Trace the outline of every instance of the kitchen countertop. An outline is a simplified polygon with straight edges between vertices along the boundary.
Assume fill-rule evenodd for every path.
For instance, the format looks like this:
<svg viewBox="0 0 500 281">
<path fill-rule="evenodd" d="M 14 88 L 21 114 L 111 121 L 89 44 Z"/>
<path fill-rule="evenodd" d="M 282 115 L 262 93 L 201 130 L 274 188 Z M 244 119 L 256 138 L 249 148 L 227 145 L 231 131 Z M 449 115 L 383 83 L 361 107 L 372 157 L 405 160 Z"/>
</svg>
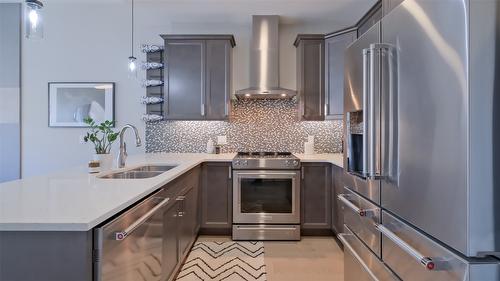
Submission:
<svg viewBox="0 0 500 281">
<path fill-rule="evenodd" d="M 144 154 L 130 156 L 127 160 L 127 167 L 121 170 L 126 170 L 139 166 L 149 164 L 178 165 L 176 167 L 156 177 L 145 179 L 99 179 L 94 175 L 89 174 L 84 166 L 47 175 L 18 180 L 0 184 L 0 231 L 88 231 L 191 169 L 203 162 L 213 161 L 230 162 L 236 153 L 221 154 L 185 153 L 158 153 L 156 154 Z M 327 162 L 342 167 L 342 154 L 322 154 L 308 155 L 298 154 L 297 156 L 304 162 Z"/>
<path fill-rule="evenodd" d="M 294 154 L 299 158 L 300 158 L 301 162 L 317 162 L 330 163 L 335 165 L 341 168 L 343 167 L 343 154 L 341 153 L 336 153 L 332 154 Z"/>
</svg>

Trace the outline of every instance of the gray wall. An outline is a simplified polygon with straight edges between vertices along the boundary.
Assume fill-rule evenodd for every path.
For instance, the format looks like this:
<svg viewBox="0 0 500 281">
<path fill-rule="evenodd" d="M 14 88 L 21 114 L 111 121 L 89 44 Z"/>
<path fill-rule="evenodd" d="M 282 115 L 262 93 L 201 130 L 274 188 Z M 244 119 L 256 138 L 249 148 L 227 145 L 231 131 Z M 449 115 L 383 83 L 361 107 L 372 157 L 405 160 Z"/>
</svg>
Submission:
<svg viewBox="0 0 500 281">
<path fill-rule="evenodd" d="M 0 182 L 18 179 L 20 175 L 20 72 L 21 14 L 21 4 L 16 3 L 10 4 L 4 3 L 0 3 Z"/>
<path fill-rule="evenodd" d="M 215 142 L 218 136 L 226 135 L 228 144 L 222 147 L 223 152 L 252 151 L 289 151 L 299 153 L 304 152 L 304 143 L 309 135 L 315 136 L 315 150 L 319 153 L 337 153 L 342 151 L 342 121 L 316 121 L 298 122 L 298 115 L 297 102 L 293 100 L 287 100 L 261 101 L 232 101 L 232 111 L 229 122 L 215 121 L 169 121 L 149 124 L 146 128 L 146 152 L 205 152 L 207 143 L 210 138 Z"/>
<path fill-rule="evenodd" d="M 130 1 L 126 1 L 44 1 L 44 40 L 37 41 L 22 39 L 22 87 L 23 91 L 22 108 L 22 123 L 23 177 L 41 174 L 77 165 L 82 165 L 91 158 L 92 151 L 90 145 L 79 143 L 79 137 L 85 133 L 86 129 L 62 128 L 47 128 L 48 112 L 47 82 L 111 81 L 116 83 L 115 114 L 119 128 L 127 123 L 136 124 L 144 137 L 145 125 L 140 119 L 146 108 L 138 102 L 145 93 L 139 82 L 127 78 L 127 59 L 130 54 Z M 139 52 L 140 43 L 163 43 L 158 34 L 173 33 L 217 33 L 234 34 L 238 45 L 233 49 L 234 58 L 232 88 L 237 89 L 248 87 L 249 44 L 251 29 L 251 16 L 229 15 L 223 7 L 208 7 L 211 14 L 219 15 L 210 20 L 200 19 L 204 14 L 207 5 L 202 1 L 136 1 L 136 34 L 135 51 L 139 61 L 145 60 L 145 55 Z M 344 1 L 338 4 L 337 16 L 333 16 L 325 11 L 315 23 L 294 21 L 285 17 L 280 36 L 280 78 L 282 86 L 292 89 L 296 88 L 295 75 L 295 49 L 292 44 L 297 33 L 325 33 L 350 25 L 345 21 L 351 19 L 354 23 L 372 3 L 362 1 L 356 2 Z M 248 6 L 248 13 L 263 14 L 275 13 L 288 14 L 289 6 L 285 5 L 275 10 L 269 10 L 265 0 L 254 3 L 240 3 Z M 129 150 L 130 154 L 144 151 L 144 147 L 137 149 L 131 144 Z M 133 143 L 132 134 L 127 133 L 127 143 Z M 327 5 L 328 1 L 314 1 L 318 5 Z M 112 148 L 116 157 L 117 144 Z M 290 5 L 300 4 L 299 0 Z M 141 71 L 140 78 L 145 75 Z"/>
</svg>

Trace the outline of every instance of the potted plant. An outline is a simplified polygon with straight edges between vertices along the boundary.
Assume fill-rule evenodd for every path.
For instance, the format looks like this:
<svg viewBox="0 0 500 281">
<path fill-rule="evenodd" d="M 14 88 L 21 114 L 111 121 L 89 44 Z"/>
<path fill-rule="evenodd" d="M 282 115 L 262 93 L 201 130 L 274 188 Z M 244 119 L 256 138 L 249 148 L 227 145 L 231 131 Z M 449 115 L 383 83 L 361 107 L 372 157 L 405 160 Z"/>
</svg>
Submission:
<svg viewBox="0 0 500 281">
<path fill-rule="evenodd" d="M 83 138 L 83 142 L 92 142 L 94 145 L 95 153 L 92 160 L 99 161 L 102 170 L 108 170 L 112 168 L 113 162 L 113 157 L 110 153 L 111 147 L 113 143 L 118 137 L 119 133 L 112 130 L 112 128 L 114 125 L 114 121 L 105 120 L 103 123 L 97 124 L 92 118 L 88 117 L 83 120 L 89 126 L 90 130 Z"/>
</svg>

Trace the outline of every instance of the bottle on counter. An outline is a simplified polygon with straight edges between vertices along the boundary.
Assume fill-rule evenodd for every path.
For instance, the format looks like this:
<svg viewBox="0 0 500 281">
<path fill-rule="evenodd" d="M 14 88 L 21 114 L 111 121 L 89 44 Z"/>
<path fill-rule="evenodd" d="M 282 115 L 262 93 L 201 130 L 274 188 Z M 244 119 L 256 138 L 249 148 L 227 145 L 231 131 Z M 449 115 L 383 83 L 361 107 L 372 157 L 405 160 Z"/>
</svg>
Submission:
<svg viewBox="0 0 500 281">
<path fill-rule="evenodd" d="M 93 160 L 88 162 L 88 172 L 91 174 L 95 173 L 99 173 L 100 171 L 100 161 L 97 161 Z"/>
<path fill-rule="evenodd" d="M 212 139 L 209 139 L 207 143 L 206 152 L 206 153 L 213 154 L 215 152 L 214 149 L 214 143 Z"/>
</svg>

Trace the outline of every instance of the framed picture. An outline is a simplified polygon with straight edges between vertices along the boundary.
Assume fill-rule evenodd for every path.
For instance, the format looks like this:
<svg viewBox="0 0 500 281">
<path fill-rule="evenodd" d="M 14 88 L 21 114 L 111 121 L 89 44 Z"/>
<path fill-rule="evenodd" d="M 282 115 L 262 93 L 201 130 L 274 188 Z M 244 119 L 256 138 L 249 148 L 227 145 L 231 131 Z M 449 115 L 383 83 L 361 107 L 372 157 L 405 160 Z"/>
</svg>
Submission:
<svg viewBox="0 0 500 281">
<path fill-rule="evenodd" d="M 51 82 L 48 85 L 49 111 L 49 127 L 89 127 L 83 121 L 86 117 L 90 117 L 96 121 L 96 123 L 100 123 L 106 120 L 114 121 L 114 96 L 115 84 L 111 82 L 79 82 L 75 83 Z"/>
</svg>

